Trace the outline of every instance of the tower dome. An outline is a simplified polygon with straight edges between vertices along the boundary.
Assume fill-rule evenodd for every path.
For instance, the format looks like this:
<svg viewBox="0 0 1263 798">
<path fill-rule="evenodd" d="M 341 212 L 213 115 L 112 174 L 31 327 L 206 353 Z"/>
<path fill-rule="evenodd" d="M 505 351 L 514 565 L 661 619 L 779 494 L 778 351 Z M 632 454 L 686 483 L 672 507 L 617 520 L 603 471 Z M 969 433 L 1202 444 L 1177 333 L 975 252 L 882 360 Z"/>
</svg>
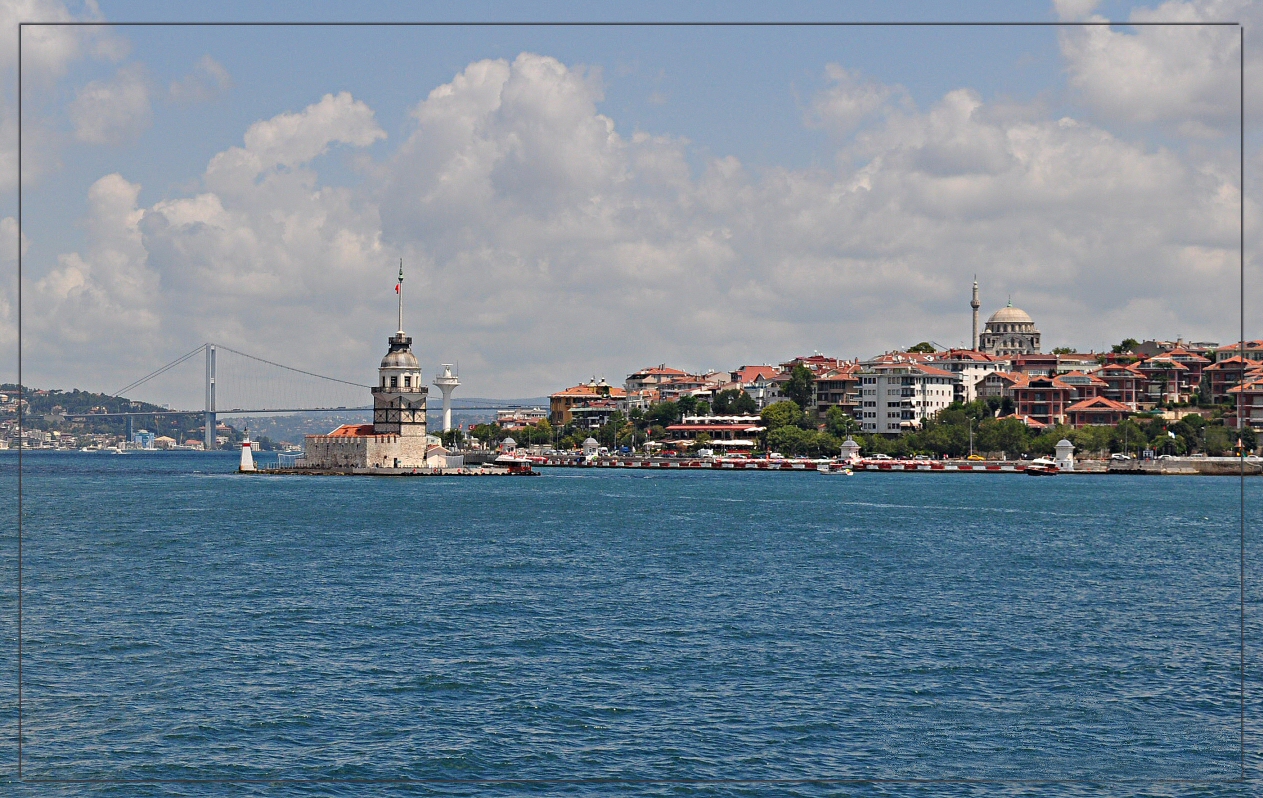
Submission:
<svg viewBox="0 0 1263 798">
<path fill-rule="evenodd" d="M 390 351 L 383 358 L 379 368 L 384 369 L 402 369 L 419 370 L 419 362 L 409 348 L 397 348 L 392 344 Z"/>
</svg>

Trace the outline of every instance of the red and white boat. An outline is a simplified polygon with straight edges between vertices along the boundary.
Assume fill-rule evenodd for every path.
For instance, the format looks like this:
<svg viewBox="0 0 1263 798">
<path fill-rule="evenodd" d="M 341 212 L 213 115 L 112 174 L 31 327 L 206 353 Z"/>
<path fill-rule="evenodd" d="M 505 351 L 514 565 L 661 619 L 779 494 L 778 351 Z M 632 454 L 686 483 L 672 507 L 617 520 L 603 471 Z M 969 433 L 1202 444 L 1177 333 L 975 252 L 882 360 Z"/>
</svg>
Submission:
<svg viewBox="0 0 1263 798">
<path fill-rule="evenodd" d="M 1025 470 L 1026 474 L 1032 476 L 1049 476 L 1058 474 L 1060 469 L 1056 462 L 1050 459 L 1041 457 L 1033 460 L 1028 464 Z"/>
</svg>

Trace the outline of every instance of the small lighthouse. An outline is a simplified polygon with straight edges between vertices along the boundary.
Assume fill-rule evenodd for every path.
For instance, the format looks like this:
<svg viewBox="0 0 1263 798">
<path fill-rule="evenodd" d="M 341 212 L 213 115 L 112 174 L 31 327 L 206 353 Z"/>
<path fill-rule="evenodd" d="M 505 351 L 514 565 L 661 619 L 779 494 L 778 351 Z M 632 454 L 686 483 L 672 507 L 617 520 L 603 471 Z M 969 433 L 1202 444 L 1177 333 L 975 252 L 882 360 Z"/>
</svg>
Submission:
<svg viewBox="0 0 1263 798">
<path fill-rule="evenodd" d="M 239 471 L 244 473 L 256 471 L 252 455 L 252 443 L 249 437 L 248 427 L 245 432 L 245 436 L 242 444 L 241 457 Z"/>
<path fill-rule="evenodd" d="M 452 373 L 452 364 L 441 364 L 442 372 L 435 378 L 434 385 L 439 388 L 443 395 L 442 412 L 442 430 L 446 432 L 452 430 L 451 415 L 451 396 L 455 389 L 460 385 L 458 376 Z"/>
</svg>

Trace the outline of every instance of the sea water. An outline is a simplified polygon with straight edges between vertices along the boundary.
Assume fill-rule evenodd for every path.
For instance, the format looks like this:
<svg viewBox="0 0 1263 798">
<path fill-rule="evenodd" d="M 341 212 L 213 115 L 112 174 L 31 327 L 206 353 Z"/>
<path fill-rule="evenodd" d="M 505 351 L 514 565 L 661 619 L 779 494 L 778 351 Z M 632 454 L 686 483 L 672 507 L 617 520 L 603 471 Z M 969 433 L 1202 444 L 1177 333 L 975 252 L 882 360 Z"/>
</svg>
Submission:
<svg viewBox="0 0 1263 798">
<path fill-rule="evenodd" d="M 1259 785 L 1201 784 L 1240 776 L 1239 611 L 1241 483 L 1232 478 L 925 474 L 692 473 L 551 469 L 534 478 L 395 478 L 238 476 L 232 453 L 24 454 L 22 777 L 16 783 L 16 453 L 5 453 L 0 631 L 4 634 L 0 776 L 12 794 L 204 795 L 281 794 L 926 794 L 959 792 L 1251 795 Z M 1247 770 L 1259 776 L 1259 516 L 1263 481 L 1247 481 Z M 36 784 L 38 779 L 168 781 Z"/>
</svg>

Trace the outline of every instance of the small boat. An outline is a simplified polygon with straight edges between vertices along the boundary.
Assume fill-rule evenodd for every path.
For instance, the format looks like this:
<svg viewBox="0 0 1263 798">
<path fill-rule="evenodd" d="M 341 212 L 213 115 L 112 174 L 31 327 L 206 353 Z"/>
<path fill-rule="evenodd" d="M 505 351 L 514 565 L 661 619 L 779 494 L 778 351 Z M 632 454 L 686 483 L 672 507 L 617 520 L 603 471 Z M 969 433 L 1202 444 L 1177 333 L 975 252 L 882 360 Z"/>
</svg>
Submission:
<svg viewBox="0 0 1263 798">
<path fill-rule="evenodd" d="M 1032 476 L 1049 476 L 1058 474 L 1060 470 L 1056 462 L 1050 459 L 1041 457 L 1031 461 L 1025 469 L 1026 474 Z"/>
<path fill-rule="evenodd" d="M 848 465 L 840 463 L 829 463 L 820 463 L 817 469 L 817 473 L 829 475 L 840 475 L 851 476 L 853 472 Z"/>
<path fill-rule="evenodd" d="M 506 453 L 498 456 L 493 462 L 494 465 L 507 469 L 510 474 L 530 474 L 535 473 L 533 470 L 531 460 L 524 456 L 518 456 L 515 454 Z"/>
</svg>

